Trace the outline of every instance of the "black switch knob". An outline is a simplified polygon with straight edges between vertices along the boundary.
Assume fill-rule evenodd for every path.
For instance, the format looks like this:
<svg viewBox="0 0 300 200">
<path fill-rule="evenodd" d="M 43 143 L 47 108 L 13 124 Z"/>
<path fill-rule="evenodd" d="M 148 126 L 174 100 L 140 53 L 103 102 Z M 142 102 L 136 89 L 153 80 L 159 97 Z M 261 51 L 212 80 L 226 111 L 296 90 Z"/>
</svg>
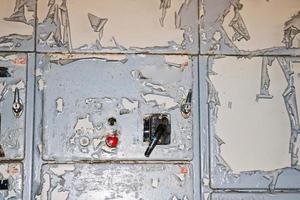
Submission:
<svg viewBox="0 0 300 200">
<path fill-rule="evenodd" d="M 157 126 L 156 130 L 148 147 L 145 153 L 145 157 L 149 157 L 152 152 L 156 146 L 163 135 L 166 134 L 167 130 L 167 125 L 168 127 L 169 122 L 168 118 L 164 117 L 163 117 L 160 124 Z"/>
</svg>

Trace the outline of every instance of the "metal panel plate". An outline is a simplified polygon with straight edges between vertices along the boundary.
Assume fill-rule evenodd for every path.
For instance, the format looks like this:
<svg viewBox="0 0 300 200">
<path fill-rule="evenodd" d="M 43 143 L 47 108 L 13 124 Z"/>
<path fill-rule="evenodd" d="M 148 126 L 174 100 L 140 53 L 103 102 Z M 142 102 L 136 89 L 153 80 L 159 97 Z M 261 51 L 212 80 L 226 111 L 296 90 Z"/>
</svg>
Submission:
<svg viewBox="0 0 300 200">
<path fill-rule="evenodd" d="M 209 113 L 209 138 L 203 133 L 203 139 L 210 141 L 210 170 L 211 178 L 210 187 L 215 188 L 279 190 L 284 189 L 300 189 L 299 154 L 299 120 L 298 113 L 300 94 L 300 80 L 299 75 L 300 71 L 299 58 L 295 57 L 255 57 L 248 59 L 233 57 L 209 57 L 206 61 L 208 73 L 207 79 L 201 84 L 207 84 Z"/>
<path fill-rule="evenodd" d="M 35 16 L 35 12 L 36 0 L 18 0 L 14 1 L 8 0 L 2 0 L 0 10 L 0 51 L 33 51 L 34 49 Z"/>
<path fill-rule="evenodd" d="M 172 53 L 197 53 L 199 44 L 198 39 L 198 0 L 170 0 L 154 1 L 142 0 L 138 1 L 132 0 L 86 0 L 83 4 L 81 0 L 63 1 L 51 1 L 48 5 L 48 0 L 40 0 L 38 3 L 38 19 L 39 19 L 37 31 L 37 49 L 41 52 L 87 52 L 91 53 L 98 52 L 149 52 Z"/>
<path fill-rule="evenodd" d="M 43 159 L 48 160 L 64 161 L 85 160 L 190 160 L 192 156 L 192 147 L 193 117 L 184 118 L 181 112 L 181 105 L 184 104 L 189 90 L 196 90 L 198 84 L 193 84 L 193 80 L 197 79 L 192 72 L 197 64 L 197 60 L 187 56 L 123 55 L 65 55 L 53 54 L 51 55 L 39 55 L 37 72 L 40 76 L 37 81 L 42 105 L 43 116 L 39 116 L 43 123 Z M 169 113 L 171 117 L 171 145 L 158 145 L 148 159 L 144 155 L 149 143 L 143 143 L 143 117 L 153 113 Z M 110 148 L 105 144 L 106 136 L 114 131 L 119 135 L 119 146 L 115 149 Z M 112 117 L 117 120 L 116 125 L 110 126 L 107 120 Z"/>
<path fill-rule="evenodd" d="M 300 55 L 300 45 L 299 41 L 300 35 L 300 12 L 299 14 L 300 2 L 297 0 L 287 0 L 283 3 L 279 0 L 268 1 L 264 0 L 225 0 L 221 2 L 218 0 L 201 0 L 200 19 L 201 19 L 200 32 L 200 43 L 201 53 L 205 54 L 248 55 Z"/>
<path fill-rule="evenodd" d="M 1 175 L 0 181 L 4 180 L 8 182 L 8 188 L 7 190 L 2 188 L 0 191 L 0 199 L 7 200 L 22 200 L 23 182 L 22 169 L 22 165 L 18 163 L 12 163 L 8 164 L 0 164 L 0 177 Z M 1 182 L 1 186 L 2 184 L 4 182 Z"/>
<path fill-rule="evenodd" d="M 37 196 L 37 200 L 54 200 L 58 199 L 63 200 L 85 200 L 112 199 L 119 200 L 123 199 L 130 200 L 146 199 L 159 200 L 165 199 L 176 200 L 193 200 L 193 190 L 192 165 L 154 164 L 94 164 L 56 165 L 52 164 L 50 165 L 44 165 L 42 176 L 43 184 L 41 190 L 41 194 Z"/>
<path fill-rule="evenodd" d="M 18 159 L 23 159 L 24 155 L 25 122 L 25 114 L 26 92 L 26 84 L 27 58 L 26 54 L 18 54 L 14 55 L 4 54 L 0 54 L 0 66 L 2 70 L 0 80 L 0 110 L 1 120 L 0 124 L 1 132 L 1 136 L 0 143 L 4 152 L 4 156 L 0 158 L 1 160 Z M 16 91 L 18 91 L 19 97 L 20 104 L 23 105 L 23 109 L 21 109 L 20 116 L 16 116 L 12 108 L 16 95 Z"/>
</svg>

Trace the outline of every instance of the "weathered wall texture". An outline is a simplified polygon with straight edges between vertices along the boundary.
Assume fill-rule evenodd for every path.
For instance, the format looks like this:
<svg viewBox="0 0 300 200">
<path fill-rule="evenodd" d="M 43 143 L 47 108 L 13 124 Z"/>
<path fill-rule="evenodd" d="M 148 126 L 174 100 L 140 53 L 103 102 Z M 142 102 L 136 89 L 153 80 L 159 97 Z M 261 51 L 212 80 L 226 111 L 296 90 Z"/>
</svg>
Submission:
<svg viewBox="0 0 300 200">
<path fill-rule="evenodd" d="M 300 0 L 84 0 L 1 0 L 0 19 L 0 199 L 7 200 L 33 199 L 38 200 L 113 200 L 251 200 L 255 199 L 300 200 L 300 123 L 299 119 L 300 99 Z"/>
<path fill-rule="evenodd" d="M 205 101 L 200 104 L 200 117 L 207 116 L 201 119 L 202 178 L 203 182 L 202 191 L 202 197 L 213 199 L 300 199 L 300 195 L 294 192 L 300 190 L 299 151 L 300 145 L 299 106 L 300 90 L 299 61 L 300 11 L 300 2 L 296 0 L 281 1 L 277 0 L 268 1 L 264 0 L 249 1 L 245 0 L 226 0 L 222 1 L 204 0 L 200 4 L 200 80 L 200 100 Z M 203 78 L 201 74 L 206 74 Z"/>
</svg>

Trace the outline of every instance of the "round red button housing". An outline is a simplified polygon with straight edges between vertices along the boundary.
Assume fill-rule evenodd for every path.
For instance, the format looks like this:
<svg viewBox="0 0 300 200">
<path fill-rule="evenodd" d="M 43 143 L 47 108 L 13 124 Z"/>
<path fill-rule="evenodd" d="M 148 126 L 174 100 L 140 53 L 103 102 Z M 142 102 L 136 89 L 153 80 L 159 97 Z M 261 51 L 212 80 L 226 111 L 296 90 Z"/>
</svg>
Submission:
<svg viewBox="0 0 300 200">
<path fill-rule="evenodd" d="M 119 142 L 119 138 L 118 138 L 117 134 L 112 134 L 114 135 L 109 135 L 107 136 L 105 141 L 107 146 L 111 148 L 115 148 L 117 147 Z"/>
</svg>

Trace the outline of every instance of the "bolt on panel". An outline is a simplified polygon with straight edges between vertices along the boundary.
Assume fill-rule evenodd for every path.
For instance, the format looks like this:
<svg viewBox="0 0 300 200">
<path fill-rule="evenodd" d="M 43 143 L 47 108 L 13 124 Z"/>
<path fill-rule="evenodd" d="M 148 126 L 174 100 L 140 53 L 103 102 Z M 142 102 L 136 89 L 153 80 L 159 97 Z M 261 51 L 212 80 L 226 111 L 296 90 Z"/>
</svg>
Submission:
<svg viewBox="0 0 300 200">
<path fill-rule="evenodd" d="M 40 54 L 37 60 L 37 89 L 43 112 L 42 116 L 38 116 L 42 123 L 43 139 L 42 152 L 44 160 L 54 160 L 58 162 L 84 160 L 191 160 L 193 155 L 192 145 L 193 141 L 193 125 L 192 108 L 196 108 L 193 102 L 196 97 L 192 97 L 192 91 L 197 90 L 197 85 L 192 82 L 198 78 L 193 72 L 198 63 L 196 58 L 189 56 L 130 55 L 68 55 L 54 54 L 44 55 Z"/>
<path fill-rule="evenodd" d="M 203 139 L 210 143 L 210 180 L 207 185 L 215 189 L 242 189 L 287 190 L 300 188 L 299 157 L 300 142 L 299 137 L 299 122 L 300 76 L 299 57 L 284 57 L 278 56 L 243 58 L 223 56 L 224 57 L 207 57 L 206 61 L 207 69 L 207 78 L 201 82 L 207 85 L 207 102 L 209 118 L 209 138 L 203 131 Z M 207 149 L 204 156 L 207 156 Z"/>
<path fill-rule="evenodd" d="M 104 199 L 114 199 L 119 200 L 123 199 L 130 200 L 146 199 L 159 200 L 165 199 L 178 200 L 193 200 L 193 185 L 192 166 L 187 164 L 112 164 L 55 164 L 43 165 L 42 174 L 42 186 L 40 192 L 36 197 L 37 200 L 54 200 L 58 199 L 62 200 L 66 199 L 71 200 L 82 200 L 89 199 L 93 200 Z"/>
<path fill-rule="evenodd" d="M 27 55 L 25 54 L 0 54 L 0 129 L 1 133 L 0 144 L 0 160 L 17 160 L 24 158 L 24 149 L 25 127 L 25 113 L 26 93 Z"/>
<path fill-rule="evenodd" d="M 8 0 L 2 0 L 0 10 L 0 51 L 34 51 L 35 16 L 36 0 L 18 0 L 14 1 Z"/>
<path fill-rule="evenodd" d="M 202 54 L 245 55 L 300 55 L 300 2 L 296 0 L 287 0 L 283 2 L 280 0 L 265 1 L 267 0 L 225 0 L 221 2 L 217 0 L 201 0 L 200 5 L 200 50 Z"/>
</svg>

